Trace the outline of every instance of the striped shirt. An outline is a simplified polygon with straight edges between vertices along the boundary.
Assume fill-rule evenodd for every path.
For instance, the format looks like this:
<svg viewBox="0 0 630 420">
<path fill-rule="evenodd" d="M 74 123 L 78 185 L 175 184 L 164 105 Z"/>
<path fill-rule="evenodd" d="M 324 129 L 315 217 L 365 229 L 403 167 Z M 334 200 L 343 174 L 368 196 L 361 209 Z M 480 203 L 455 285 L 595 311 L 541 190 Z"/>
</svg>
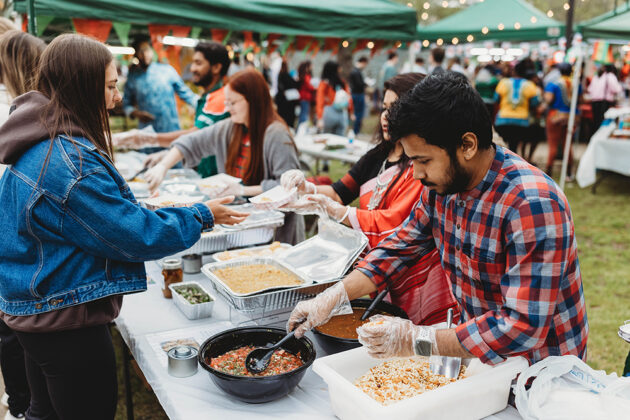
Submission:
<svg viewBox="0 0 630 420">
<path fill-rule="evenodd" d="M 402 228 L 373 249 L 356 267 L 377 284 L 388 283 L 395 284 L 418 259 L 434 249 L 439 251 L 443 268 L 449 278 L 462 315 L 462 322 L 456 329 L 456 334 L 462 346 L 485 363 L 496 364 L 508 357 L 522 355 L 532 363 L 551 355 L 573 354 L 585 359 L 588 327 L 572 217 L 566 197 L 557 185 L 541 171 L 506 149 L 497 146 L 494 160 L 483 180 L 474 189 L 462 193 L 442 196 L 425 190 L 420 203 Z"/>
</svg>

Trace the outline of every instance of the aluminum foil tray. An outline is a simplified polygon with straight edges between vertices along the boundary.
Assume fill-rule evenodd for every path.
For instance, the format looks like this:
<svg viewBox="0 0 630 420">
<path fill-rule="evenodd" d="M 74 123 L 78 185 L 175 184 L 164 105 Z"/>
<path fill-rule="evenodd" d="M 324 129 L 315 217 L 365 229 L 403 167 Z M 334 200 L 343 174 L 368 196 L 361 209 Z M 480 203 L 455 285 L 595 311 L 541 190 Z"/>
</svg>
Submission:
<svg viewBox="0 0 630 420">
<path fill-rule="evenodd" d="M 252 296 L 267 292 L 274 290 L 298 287 L 301 287 L 311 283 L 310 281 L 304 279 L 291 268 L 286 266 L 280 262 L 270 257 L 257 258 L 252 258 L 245 260 L 238 260 L 223 262 L 205 264 L 202 268 L 202 272 L 215 284 L 226 291 L 229 294 L 235 297 L 240 298 Z M 274 286 L 248 293 L 240 293 L 232 290 L 224 283 L 222 279 L 215 274 L 217 270 L 228 268 L 247 266 L 257 265 L 264 264 L 272 266 L 299 279 L 302 283 L 296 286 Z"/>
<path fill-rule="evenodd" d="M 351 229 L 332 221 L 319 219 L 318 224 L 318 234 L 311 238 L 297 245 L 278 256 L 277 260 L 294 269 L 301 277 L 316 282 L 320 282 L 339 279 L 345 274 L 368 244 L 368 239 L 362 232 Z"/>
<path fill-rule="evenodd" d="M 239 249 L 218 252 L 211 255 L 215 262 L 233 261 L 239 259 L 247 259 L 257 257 L 274 257 L 287 250 L 292 248 L 292 245 L 285 243 L 281 243 L 277 242 L 277 243 Z M 271 250 L 270 247 L 275 244 L 275 250 Z"/>
<path fill-rule="evenodd" d="M 231 231 L 223 229 L 220 225 L 214 228 L 212 232 L 206 232 L 202 233 L 200 240 L 190 248 L 190 253 L 205 254 L 209 254 L 230 249 L 262 244 L 268 243 L 273 239 L 275 232 L 275 227 L 269 227 Z"/>
<path fill-rule="evenodd" d="M 219 282 L 215 282 L 213 278 L 209 276 L 205 269 L 208 264 L 202 268 L 202 272 L 211 279 L 211 283 L 215 291 L 220 295 L 234 308 L 248 317 L 253 318 L 287 312 L 293 309 L 297 303 L 303 300 L 310 299 L 335 284 L 338 280 L 320 283 L 313 283 L 298 287 L 271 291 L 243 297 L 234 295 Z"/>
</svg>

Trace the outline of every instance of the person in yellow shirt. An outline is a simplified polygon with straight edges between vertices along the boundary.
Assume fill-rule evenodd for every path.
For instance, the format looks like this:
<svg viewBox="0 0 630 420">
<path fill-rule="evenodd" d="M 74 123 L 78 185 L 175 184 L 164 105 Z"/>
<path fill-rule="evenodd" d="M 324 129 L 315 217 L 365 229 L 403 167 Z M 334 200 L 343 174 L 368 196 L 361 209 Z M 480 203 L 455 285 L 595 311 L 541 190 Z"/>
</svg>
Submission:
<svg viewBox="0 0 630 420">
<path fill-rule="evenodd" d="M 541 102 L 540 91 L 534 83 L 526 79 L 528 67 L 528 61 L 522 59 L 514 68 L 514 76 L 502 79 L 497 86 L 495 93 L 495 98 L 499 105 L 499 109 L 495 121 L 495 128 L 499 134 L 507 144 L 510 150 L 515 152 L 519 143 L 526 140 L 529 133 L 530 117 L 533 109 L 537 107 Z"/>
</svg>

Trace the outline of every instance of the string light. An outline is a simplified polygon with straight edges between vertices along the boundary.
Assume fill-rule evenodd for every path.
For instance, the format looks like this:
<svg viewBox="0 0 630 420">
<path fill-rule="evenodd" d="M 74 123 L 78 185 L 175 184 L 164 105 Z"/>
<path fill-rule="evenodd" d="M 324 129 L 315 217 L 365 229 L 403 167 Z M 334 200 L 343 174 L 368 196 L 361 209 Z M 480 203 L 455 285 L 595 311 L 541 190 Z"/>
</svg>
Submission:
<svg viewBox="0 0 630 420">
<path fill-rule="evenodd" d="M 498 30 L 500 30 L 500 31 L 504 29 L 505 27 L 503 23 L 500 23 L 498 26 Z"/>
<path fill-rule="evenodd" d="M 429 16 L 428 13 L 424 12 L 421 16 L 422 20 L 427 20 Z"/>
<path fill-rule="evenodd" d="M 426 11 L 427 10 L 430 8 L 430 4 L 429 2 L 425 2 L 423 5 L 423 7 Z"/>
<path fill-rule="evenodd" d="M 452 42 L 453 45 L 457 45 L 459 43 L 459 39 L 456 37 L 454 37 L 451 42 Z"/>
<path fill-rule="evenodd" d="M 424 48 L 425 46 L 425 48 L 428 47 L 429 47 L 430 43 L 428 40 L 424 40 L 422 44 Z"/>
<path fill-rule="evenodd" d="M 447 8 L 448 6 L 448 0 L 447 2 L 446 0 L 442 2 L 442 6 L 443 8 Z"/>
<path fill-rule="evenodd" d="M 437 39 L 436 43 L 439 47 L 440 46 L 443 44 L 443 41 L 440 37 L 439 39 Z"/>
<path fill-rule="evenodd" d="M 467 41 L 469 42 L 473 42 L 474 40 L 474 36 L 471 34 L 467 36 Z"/>
<path fill-rule="evenodd" d="M 368 49 L 373 49 L 374 47 L 374 43 L 375 42 L 369 41 L 366 46 L 367 46 Z"/>
<path fill-rule="evenodd" d="M 571 8 L 570 7 L 569 3 L 564 3 L 563 7 L 565 11 L 567 11 Z"/>
<path fill-rule="evenodd" d="M 349 42 L 346 40 L 345 39 L 342 43 L 342 45 L 345 49 L 346 48 L 349 46 Z"/>
<path fill-rule="evenodd" d="M 408 1 L 407 6 L 411 8 L 412 6 L 413 8 L 413 5 L 410 1 L 409 3 Z"/>
<path fill-rule="evenodd" d="M 535 23 L 537 22 L 537 18 L 534 16 L 532 16 L 530 20 L 531 23 Z"/>
<path fill-rule="evenodd" d="M 489 31 L 488 27 L 483 27 L 481 31 L 484 35 L 488 33 Z"/>
<path fill-rule="evenodd" d="M 518 30 L 521 28 L 521 24 L 518 22 L 517 21 L 514 25 L 514 27 L 517 31 Z"/>
<path fill-rule="evenodd" d="M 466 2 L 466 0 L 459 0 L 460 4 L 464 5 Z"/>
<path fill-rule="evenodd" d="M 551 18 L 552 16 L 553 18 L 554 14 L 552 10 L 550 10 L 547 12 L 547 16 Z"/>
</svg>

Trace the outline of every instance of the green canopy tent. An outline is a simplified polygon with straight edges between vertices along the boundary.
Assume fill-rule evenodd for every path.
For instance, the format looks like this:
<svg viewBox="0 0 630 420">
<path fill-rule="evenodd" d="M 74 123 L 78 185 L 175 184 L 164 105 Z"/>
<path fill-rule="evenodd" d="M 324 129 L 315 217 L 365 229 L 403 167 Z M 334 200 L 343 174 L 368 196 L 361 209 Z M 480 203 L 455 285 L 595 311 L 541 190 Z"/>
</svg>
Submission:
<svg viewBox="0 0 630 420">
<path fill-rule="evenodd" d="M 532 41 L 558 38 L 564 34 L 564 24 L 550 18 L 524 0 L 486 0 L 475 4 L 457 13 L 428 26 L 423 27 L 418 24 L 417 33 L 417 39 L 426 40 L 433 42 L 441 39 L 445 42 L 456 42 L 493 40 L 502 41 Z M 456 37 L 457 41 L 453 41 Z"/>
<path fill-rule="evenodd" d="M 619 39 L 630 40 L 630 6 L 626 3 L 615 10 L 611 11 L 578 25 L 578 29 L 582 34 L 584 38 Z"/>
<path fill-rule="evenodd" d="M 289 35 L 308 35 L 316 37 L 361 38 L 392 40 L 414 40 L 417 21 L 414 9 L 385 0 L 315 0 L 309 1 L 281 0 L 163 0 L 33 0 L 36 15 L 70 18 L 89 18 L 138 24 L 163 24 L 201 27 Z M 27 0 L 16 0 L 15 5 L 17 12 L 27 13 Z"/>
</svg>

